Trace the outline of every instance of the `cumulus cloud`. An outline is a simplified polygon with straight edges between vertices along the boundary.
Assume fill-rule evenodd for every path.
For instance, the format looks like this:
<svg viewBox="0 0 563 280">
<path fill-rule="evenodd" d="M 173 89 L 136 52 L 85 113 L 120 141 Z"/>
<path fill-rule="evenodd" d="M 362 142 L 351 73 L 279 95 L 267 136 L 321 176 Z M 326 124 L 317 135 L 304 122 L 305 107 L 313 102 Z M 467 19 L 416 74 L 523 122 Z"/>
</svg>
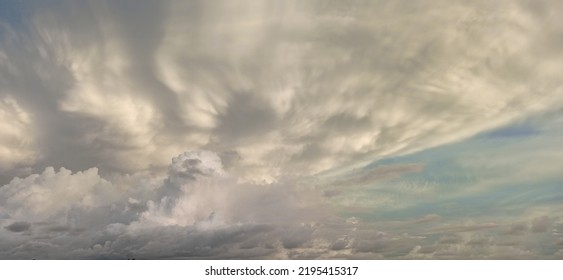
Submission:
<svg viewBox="0 0 563 280">
<path fill-rule="evenodd" d="M 114 178 L 110 181 L 100 177 L 96 169 L 73 173 L 65 168 L 55 171 L 52 167 L 46 168 L 44 172 L 23 178 L 16 178 L 0 188 L 0 223 L 5 224 L 0 246 L 4 248 L 1 258 L 191 258 L 210 257 L 214 258 L 275 257 L 280 251 L 295 249 L 311 241 L 317 222 L 330 218 L 331 213 L 321 213 L 316 206 L 315 197 L 306 190 L 301 191 L 294 187 L 276 184 L 262 185 L 239 183 L 225 171 L 218 155 L 208 151 L 195 151 L 181 154 L 171 160 L 167 176 L 154 178 L 151 174 L 141 173 Z"/>
<path fill-rule="evenodd" d="M 13 219 L 29 221 L 43 221 L 60 215 L 69 211 L 74 207 L 86 208 L 91 207 L 99 207 L 102 202 L 110 201 L 113 193 L 118 191 L 108 182 L 99 177 L 95 168 L 73 174 L 68 169 L 62 169 L 57 172 L 51 167 L 40 174 L 34 174 L 22 179 L 16 178 L 7 185 L 0 188 L 0 200 L 3 206 L 3 210 Z"/>
<path fill-rule="evenodd" d="M 105 179 L 94 169 L 73 173 L 68 170 L 48 168 L 41 173 L 15 179 L 0 188 L 0 249 L 0 258 L 6 259 L 127 259 L 207 259 L 253 258 L 266 259 L 332 259 L 434 258 L 447 259 L 472 258 L 552 258 L 554 252 L 544 251 L 536 245 L 538 238 L 557 247 L 561 239 L 546 231 L 553 218 L 542 216 L 530 220 L 532 226 L 529 231 L 515 227 L 519 222 L 508 225 L 478 221 L 462 221 L 433 214 L 406 221 L 371 221 L 337 213 L 347 208 L 338 207 L 324 199 L 322 188 L 311 188 L 297 181 L 256 184 L 240 181 L 224 170 L 220 157 L 215 153 L 208 151 L 190 151 L 174 157 L 169 165 L 167 175 L 161 177 L 148 173 L 138 173 Z M 500 237 L 509 230 L 520 233 L 510 238 Z"/>
</svg>

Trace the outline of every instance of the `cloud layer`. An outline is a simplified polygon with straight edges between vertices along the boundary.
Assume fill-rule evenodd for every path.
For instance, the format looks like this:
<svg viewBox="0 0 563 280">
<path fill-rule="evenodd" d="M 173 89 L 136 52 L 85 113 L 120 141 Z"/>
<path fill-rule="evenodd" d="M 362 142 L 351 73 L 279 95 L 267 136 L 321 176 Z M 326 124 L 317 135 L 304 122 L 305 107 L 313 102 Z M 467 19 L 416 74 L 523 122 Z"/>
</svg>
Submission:
<svg viewBox="0 0 563 280">
<path fill-rule="evenodd" d="M 34 174 L 22 179 L 17 178 L 0 188 L 0 259 L 106 259 L 154 259 L 251 258 L 342 259 L 437 258 L 442 259 L 483 258 L 559 258 L 557 249 L 563 230 L 560 215 L 563 211 L 562 207 L 540 209 L 551 204 L 532 204 L 524 214 L 503 217 L 499 207 L 493 217 L 487 209 L 469 219 L 457 216 L 433 213 L 422 216 L 415 212 L 407 218 L 370 219 L 369 211 L 393 211 L 375 196 L 371 196 L 371 210 L 360 203 L 346 204 L 346 197 L 367 189 L 362 185 L 375 183 L 379 187 L 411 172 L 413 168 L 381 167 L 363 176 L 346 181 L 317 183 L 311 189 L 311 184 L 297 181 L 263 185 L 240 183 L 223 169 L 219 156 L 209 151 L 185 152 L 174 158 L 169 166 L 167 176 L 159 177 L 145 173 L 115 177 L 110 180 L 100 177 L 95 169 L 74 173 L 64 169 L 57 171 L 50 167 L 40 174 Z M 345 186 L 358 188 L 327 196 L 326 189 Z M 434 198 L 436 205 L 443 203 L 440 198 Z M 413 207 L 405 204 L 397 209 Z"/>
<path fill-rule="evenodd" d="M 116 178 L 112 182 L 100 177 L 96 169 L 73 173 L 63 168 L 56 172 L 51 166 L 40 174 L 34 174 L 22 179 L 17 178 L 0 188 L 0 223 L 4 232 L 0 233 L 1 258 L 134 258 L 263 257 L 277 257 L 279 247 L 296 248 L 308 240 L 314 229 L 314 223 L 326 219 L 328 214 L 321 213 L 315 207 L 314 197 L 305 191 L 298 192 L 292 186 L 239 184 L 224 171 L 220 158 L 216 154 L 207 151 L 185 152 L 174 158 L 165 177 L 155 178 L 147 174 L 138 174 Z M 230 247 L 243 247 L 240 252 L 231 252 Z"/>
<path fill-rule="evenodd" d="M 409 1 L 228 1 L 27 1 L 0 1 L 0 258 L 559 258 L 563 257 L 561 214 L 561 134 L 563 105 L 561 4 L 556 1 L 473 1 L 469 3 L 436 0 L 420 3 Z"/>
<path fill-rule="evenodd" d="M 0 64 L 3 105 L 0 110 L 5 115 L 17 110 L 20 117 L 7 124 L 12 132 L 0 142 L 6 154 L 1 163 L 5 171 L 35 164 L 40 170 L 49 165 L 85 169 L 96 166 L 103 171 L 139 171 L 165 167 L 169 158 L 188 149 L 204 148 L 237 156 L 231 167 L 248 180 L 271 182 L 283 174 L 304 175 L 414 151 L 458 140 L 536 112 L 562 106 L 559 55 L 557 4 L 547 0 L 536 3 L 505 1 L 492 5 L 484 2 L 456 3 L 440 1 L 415 5 L 409 2 L 283 2 L 243 3 L 191 1 L 128 2 L 92 1 L 79 4 L 55 0 L 51 5 L 36 3 L 7 6 L 21 10 L 22 18 L 3 22 L 2 49 Z"/>
</svg>

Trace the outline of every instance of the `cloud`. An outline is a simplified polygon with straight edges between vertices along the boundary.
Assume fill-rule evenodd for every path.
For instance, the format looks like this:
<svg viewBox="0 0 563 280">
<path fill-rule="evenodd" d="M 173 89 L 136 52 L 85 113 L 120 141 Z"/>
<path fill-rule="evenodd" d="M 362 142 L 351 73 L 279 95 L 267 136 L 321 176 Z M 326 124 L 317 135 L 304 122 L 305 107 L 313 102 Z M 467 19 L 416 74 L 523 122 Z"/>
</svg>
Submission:
<svg viewBox="0 0 563 280">
<path fill-rule="evenodd" d="M 407 254 L 423 237 L 407 234 L 414 230 L 402 225 L 387 227 L 391 232 L 381 231 L 377 225 L 353 217 L 347 218 L 338 215 L 329 203 L 322 200 L 322 192 L 299 186 L 299 182 L 279 182 L 265 185 L 239 182 L 224 170 L 219 155 L 209 151 L 192 151 L 180 154 L 172 159 L 166 176 L 153 178 L 151 174 L 141 173 L 107 179 L 100 176 L 95 169 L 73 173 L 68 170 L 48 168 L 42 173 L 16 179 L 0 188 L 1 213 L 5 231 L 2 235 L 0 258 L 19 259 L 39 258 L 104 259 L 217 258 L 393 258 Z M 409 224 L 415 225 L 438 221 L 439 215 L 428 215 Z"/>
<path fill-rule="evenodd" d="M 543 216 L 541 217 L 535 218 L 532 222 L 531 230 L 534 232 L 546 232 L 551 225 L 551 219 L 547 216 Z"/>
<path fill-rule="evenodd" d="M 484 230 L 494 228 L 498 226 L 497 224 L 493 223 L 483 223 L 479 224 L 475 224 L 459 225 L 454 225 L 437 228 L 436 231 L 445 232 L 468 232 Z"/>
<path fill-rule="evenodd" d="M 1 203 L 0 215 L 4 230 L 0 244 L 2 259 L 200 259 L 286 259 L 351 259 L 428 258 L 451 259 L 521 258 L 526 259 L 555 257 L 554 252 L 547 252 L 535 245 L 539 237 L 546 244 L 558 244 L 560 238 L 553 236 L 547 231 L 525 231 L 510 240 L 499 235 L 513 227 L 490 222 L 458 220 L 436 214 L 431 214 L 404 222 L 370 221 L 336 213 L 344 208 L 334 208 L 329 201 L 323 201 L 322 191 L 300 186 L 298 182 L 279 182 L 265 185 L 239 182 L 224 170 L 219 155 L 209 151 L 193 151 L 180 154 L 172 159 L 165 178 L 143 173 L 104 179 L 94 170 L 72 173 L 64 168 L 57 172 L 49 167 L 42 173 L 15 180 L 0 188 L 0 200 L 17 203 Z M 544 215 L 532 220 L 532 225 L 543 229 L 545 222 L 554 220 Z M 57 195 L 59 203 L 53 205 L 49 199 L 38 200 L 37 193 L 46 198 Z"/>
<path fill-rule="evenodd" d="M 436 214 L 429 214 L 414 221 L 414 223 L 420 224 L 421 223 L 429 223 L 438 221 L 439 220 L 443 218 L 440 215 Z"/>
<path fill-rule="evenodd" d="M 31 224 L 26 222 L 15 222 L 5 227 L 4 228 L 12 232 L 21 232 L 29 230 L 31 228 Z"/>
<path fill-rule="evenodd" d="M 240 1 L 235 4 L 225 1 L 87 1 L 79 3 L 59 0 L 7 6 L 0 14 L 0 190 L 0 258 L 535 258 L 552 258 L 557 253 L 545 248 L 558 242 L 553 232 L 560 208 L 557 193 L 560 177 L 558 159 L 560 112 L 563 107 L 561 71 L 561 5 L 552 1 L 501 1 L 492 6 L 484 2 L 454 3 L 439 0 L 414 4 L 410 1 L 341 2 L 309 1 Z M 556 120 L 552 122 L 525 123 L 538 115 Z"/>
<path fill-rule="evenodd" d="M 73 173 L 65 168 L 55 172 L 53 167 L 46 168 L 44 172 L 23 178 L 16 178 L 0 188 L 0 216 L 6 224 L 0 247 L 4 248 L 0 258 L 208 258 L 274 257 L 282 250 L 297 250 L 311 242 L 316 227 L 313 223 L 336 216 L 319 211 L 317 198 L 308 191 L 276 183 L 268 185 L 257 185 L 239 182 L 225 171 L 218 155 L 209 151 L 193 151 L 180 154 L 172 159 L 167 176 L 154 178 L 151 174 L 141 173 L 107 179 L 101 178 L 96 169 Z M 13 234 L 20 232 L 27 234 L 18 237 Z"/>
<path fill-rule="evenodd" d="M 119 190 L 112 187 L 110 183 L 99 177 L 96 169 L 91 169 L 73 174 L 68 169 L 62 169 L 57 172 L 51 167 L 40 174 L 34 174 L 22 179 L 16 178 L 6 185 L 0 188 L 0 198 L 5 212 L 13 219 L 29 221 L 41 221 L 48 220 L 70 210 L 74 207 L 86 208 L 91 207 L 98 207 L 102 204 L 111 202 L 112 198 L 118 195 Z"/>
<path fill-rule="evenodd" d="M 537 10 L 518 2 L 503 2 L 494 8 L 477 3 L 454 4 L 437 1 L 414 7 L 409 3 L 337 4 L 289 2 L 239 3 L 235 10 L 229 2 L 205 3 L 199 1 L 144 3 L 86 2 L 72 5 L 60 0 L 51 6 L 35 4 L 25 5 L 34 13 L 21 13 L 27 23 L 4 22 L 8 32 L 1 38 L 2 86 L 22 109 L 42 118 L 34 123 L 35 134 L 26 134 L 27 142 L 41 145 L 22 148 L 27 154 L 3 158 L 4 169 L 17 165 L 68 166 L 82 170 L 95 166 L 103 172 L 154 170 L 164 171 L 169 158 L 187 149 L 205 148 L 221 152 L 236 152 L 240 158 L 231 167 L 242 179 L 258 182 L 271 182 L 289 174 L 305 175 L 346 166 L 356 166 L 371 160 L 415 151 L 459 140 L 539 111 L 551 110 L 561 106 L 558 60 L 556 28 L 558 18 L 541 15 L 555 9 Z M 557 5 L 544 1 L 543 6 Z"/>
<path fill-rule="evenodd" d="M 0 159 L 0 172 L 1 172 L 32 163 L 38 159 L 38 155 L 36 151 L 36 145 L 33 133 L 28 133 L 34 131 L 32 118 L 28 112 L 24 111 L 15 99 L 11 96 L 0 97 L 0 117 L 3 121 L 0 128 Z"/>
<path fill-rule="evenodd" d="M 526 233 L 528 229 L 528 225 L 525 223 L 516 223 L 511 225 L 510 229 L 507 233 L 507 234 L 514 235 L 518 235 Z"/>
</svg>

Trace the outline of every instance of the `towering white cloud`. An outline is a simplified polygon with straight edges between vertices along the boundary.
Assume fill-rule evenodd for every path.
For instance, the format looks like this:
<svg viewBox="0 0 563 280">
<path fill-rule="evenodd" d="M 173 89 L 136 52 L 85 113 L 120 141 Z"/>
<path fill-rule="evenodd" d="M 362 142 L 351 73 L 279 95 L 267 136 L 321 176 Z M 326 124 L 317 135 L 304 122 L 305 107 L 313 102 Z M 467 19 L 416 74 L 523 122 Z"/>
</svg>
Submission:
<svg viewBox="0 0 563 280">
<path fill-rule="evenodd" d="M 120 190 L 114 187 L 107 181 L 99 177 L 95 168 L 73 174 L 69 170 L 62 168 L 57 172 L 50 166 L 42 174 L 34 174 L 22 179 L 18 178 L 13 179 L 10 183 L 0 188 L 0 199 L 3 209 L 3 214 L 11 219 L 32 222 L 43 222 L 64 217 L 75 208 L 96 208 L 111 203 L 119 194 Z"/>
<path fill-rule="evenodd" d="M 15 179 L 0 188 L 0 245 L 3 249 L 0 258 L 124 258 L 130 255 L 144 258 L 161 257 L 198 257 L 197 246 L 204 239 L 202 246 L 220 247 L 224 244 L 235 247 L 248 241 L 249 254 L 276 254 L 277 249 L 265 247 L 274 246 L 279 242 L 292 243 L 287 235 L 288 227 L 301 233 L 313 221 L 318 222 L 332 214 L 319 212 L 317 203 L 311 195 L 290 186 L 240 184 L 223 170 L 220 158 L 214 153 L 207 151 L 185 152 L 174 158 L 168 169 L 168 176 L 161 178 L 141 173 L 127 176 L 115 177 L 111 181 L 101 178 L 95 168 L 75 173 L 63 168 L 57 172 L 50 166 L 43 173 Z M 224 247 L 200 252 L 216 257 L 225 254 L 242 257 Z M 308 235 L 296 237 L 300 244 L 308 240 Z M 172 243 L 160 242 L 163 236 L 169 236 Z M 142 249 L 133 252 L 128 250 L 127 246 L 134 246 Z M 196 250 L 179 255 L 176 250 Z M 169 256 L 161 254 L 168 249 L 172 250 Z M 185 243 L 179 244 L 174 240 L 185 239 Z M 260 236 L 272 231 L 272 235 Z"/>
</svg>

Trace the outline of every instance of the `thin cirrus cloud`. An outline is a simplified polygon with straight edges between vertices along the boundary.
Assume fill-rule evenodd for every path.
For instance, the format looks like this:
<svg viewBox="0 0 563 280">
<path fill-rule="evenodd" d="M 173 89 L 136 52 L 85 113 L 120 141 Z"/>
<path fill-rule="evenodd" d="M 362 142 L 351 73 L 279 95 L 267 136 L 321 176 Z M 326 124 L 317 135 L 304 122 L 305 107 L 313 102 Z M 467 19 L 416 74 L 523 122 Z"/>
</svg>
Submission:
<svg viewBox="0 0 563 280">
<path fill-rule="evenodd" d="M 537 228 L 558 230 L 558 211 L 544 196 L 557 190 L 557 165 L 545 166 L 545 160 L 560 162 L 560 156 L 553 152 L 561 136 L 549 138 L 546 129 L 561 127 L 543 116 L 556 116 L 563 106 L 561 73 L 561 5 L 554 1 L 515 1 L 456 3 L 441 0 L 415 4 L 409 1 L 283 1 L 236 1 L 86 1 L 81 3 L 62 1 L 1 1 L 0 24 L 0 183 L 0 245 L 4 258 L 135 258 L 445 258 L 554 257 L 559 251 L 538 251 L 532 239 L 540 235 L 551 242 L 558 239 Z M 493 207 L 486 198 L 516 189 L 522 196 L 508 195 L 500 200 L 502 207 Z M 541 185 L 534 192 L 516 184 L 510 173 L 516 170 L 524 183 Z M 521 233 L 511 245 L 502 245 L 498 236 L 512 231 Z M 472 204 L 498 212 L 488 221 Z M 474 156 L 480 152 L 495 155 L 494 161 Z M 189 236 L 184 243 L 169 242 L 182 236 Z M 535 198 L 517 208 L 515 202 Z M 473 218 L 461 218 L 466 208 Z M 448 236 L 459 243 L 441 242 Z M 171 238 L 154 242 L 160 234 Z M 533 118 L 539 121 L 517 126 Z M 461 210 L 451 205 L 460 202 Z"/>
</svg>

